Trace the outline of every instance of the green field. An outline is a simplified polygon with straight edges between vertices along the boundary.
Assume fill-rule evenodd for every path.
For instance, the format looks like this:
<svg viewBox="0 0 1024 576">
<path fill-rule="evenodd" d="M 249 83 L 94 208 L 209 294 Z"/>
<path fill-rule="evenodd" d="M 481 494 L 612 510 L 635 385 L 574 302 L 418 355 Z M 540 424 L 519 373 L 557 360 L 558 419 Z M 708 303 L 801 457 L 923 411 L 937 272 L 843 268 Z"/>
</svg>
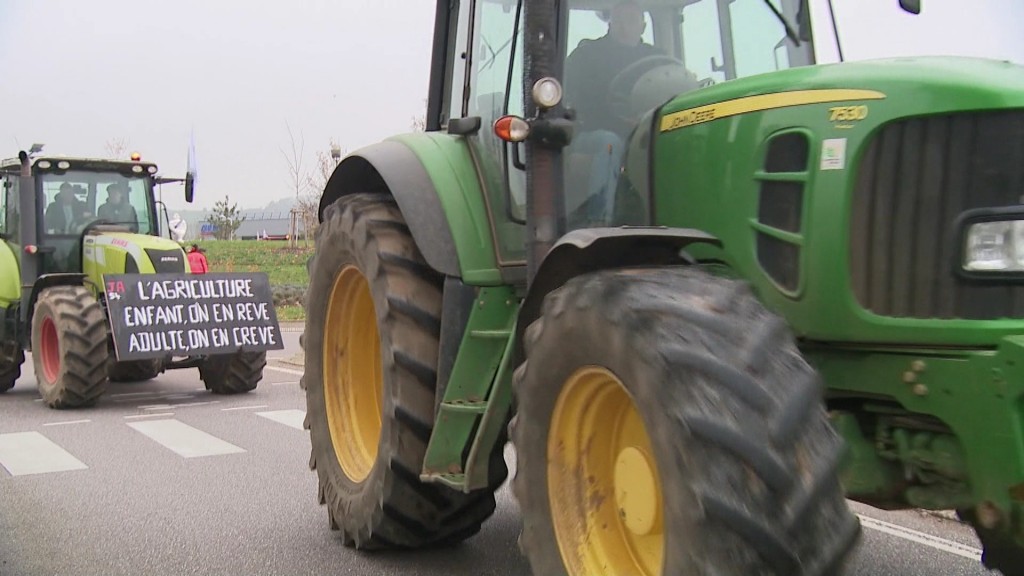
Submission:
<svg viewBox="0 0 1024 576">
<path fill-rule="evenodd" d="M 312 241 L 306 246 L 300 241 L 297 248 L 289 248 L 287 242 L 279 241 L 206 241 L 198 244 L 207 256 L 211 272 L 264 272 L 268 274 L 271 285 L 295 285 L 304 286 L 308 284 L 308 276 L 306 270 L 306 262 L 313 252 Z"/>
<path fill-rule="evenodd" d="M 287 241 L 206 241 L 197 243 L 207 256 L 211 272 L 266 272 L 272 286 L 308 286 L 308 279 L 306 268 L 306 262 L 313 252 L 313 242 L 305 243 L 300 240 L 296 248 L 289 248 Z M 294 305 L 277 306 L 277 314 L 279 321 L 304 320 L 304 311 L 302 306 Z"/>
</svg>

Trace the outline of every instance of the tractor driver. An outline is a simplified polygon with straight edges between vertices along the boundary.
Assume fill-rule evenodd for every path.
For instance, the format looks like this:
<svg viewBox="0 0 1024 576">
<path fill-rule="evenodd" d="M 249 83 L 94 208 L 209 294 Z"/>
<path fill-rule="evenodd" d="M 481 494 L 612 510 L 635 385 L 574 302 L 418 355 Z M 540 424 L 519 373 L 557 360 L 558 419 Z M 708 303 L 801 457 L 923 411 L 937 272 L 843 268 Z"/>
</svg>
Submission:
<svg viewBox="0 0 1024 576">
<path fill-rule="evenodd" d="M 575 110 L 579 128 L 568 152 L 577 159 L 586 158 L 583 168 L 578 171 L 566 170 L 573 182 L 568 187 L 584 192 L 584 200 L 577 206 L 567 206 L 570 228 L 611 223 L 617 182 L 624 151 L 624 142 L 633 124 L 616 114 L 609 99 L 609 90 L 612 80 L 628 66 L 646 57 L 662 54 L 660 50 L 642 41 L 646 25 L 643 11 L 635 0 L 624 0 L 611 9 L 608 24 L 608 32 L 600 38 L 582 40 L 569 56 L 565 64 L 565 92 L 567 105 Z"/>
<path fill-rule="evenodd" d="M 663 54 L 660 50 L 642 40 L 646 25 L 643 11 L 635 0 L 625 0 L 612 8 L 608 22 L 608 32 L 601 38 L 581 40 L 565 62 L 565 90 L 567 100 L 575 110 L 582 129 L 588 131 L 609 130 L 624 138 L 632 126 L 615 116 L 608 100 L 608 90 L 615 76 L 630 65 L 646 57 Z"/>
<path fill-rule="evenodd" d="M 59 191 L 54 200 L 47 208 L 44 217 L 45 228 L 49 234 L 58 234 L 73 233 L 76 224 L 87 216 L 85 205 L 75 197 L 73 186 L 69 182 L 65 182 L 60 185 Z"/>
<path fill-rule="evenodd" d="M 99 218 L 105 219 L 113 223 L 129 225 L 133 231 L 137 231 L 138 225 L 138 219 L 136 210 L 130 203 L 126 201 L 126 194 L 127 185 L 122 183 L 112 183 L 105 188 L 108 194 L 106 201 L 99 207 L 98 212 Z"/>
</svg>

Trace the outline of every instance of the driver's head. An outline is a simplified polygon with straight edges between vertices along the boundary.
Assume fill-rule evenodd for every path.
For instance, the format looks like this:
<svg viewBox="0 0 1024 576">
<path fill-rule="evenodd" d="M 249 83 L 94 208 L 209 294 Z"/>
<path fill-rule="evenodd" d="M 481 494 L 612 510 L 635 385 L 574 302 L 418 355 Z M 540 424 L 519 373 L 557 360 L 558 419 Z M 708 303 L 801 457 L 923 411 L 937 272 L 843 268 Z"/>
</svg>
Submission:
<svg viewBox="0 0 1024 576">
<path fill-rule="evenodd" d="M 121 202 L 123 199 L 123 190 L 120 184 L 116 183 L 112 183 L 105 188 L 108 194 L 108 200 L 111 202 L 116 204 Z"/>
<path fill-rule="evenodd" d="M 73 202 L 74 198 L 73 186 L 67 182 L 63 182 L 60 186 L 57 196 L 58 201 L 64 204 L 69 204 Z"/>
<path fill-rule="evenodd" d="M 626 0 L 619 3 L 611 9 L 609 21 L 609 34 L 615 40 L 621 43 L 632 46 L 639 44 L 646 25 L 643 11 L 635 0 Z"/>
</svg>

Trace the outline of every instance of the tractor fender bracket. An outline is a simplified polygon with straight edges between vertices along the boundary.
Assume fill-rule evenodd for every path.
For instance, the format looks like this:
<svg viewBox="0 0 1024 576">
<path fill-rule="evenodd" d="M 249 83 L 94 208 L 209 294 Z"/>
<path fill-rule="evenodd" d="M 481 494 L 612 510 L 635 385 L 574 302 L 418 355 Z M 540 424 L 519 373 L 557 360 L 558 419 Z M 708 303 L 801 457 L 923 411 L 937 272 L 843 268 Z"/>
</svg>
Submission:
<svg viewBox="0 0 1024 576">
<path fill-rule="evenodd" d="M 524 332 L 530 324 L 539 317 L 545 296 L 576 276 L 600 270 L 643 265 L 690 265 L 694 261 L 685 252 L 686 246 L 696 243 L 723 245 L 719 239 L 700 230 L 649 226 L 624 226 L 613 228 L 590 228 L 571 231 L 559 239 L 545 257 L 539 268 L 520 309 L 516 330 L 516 366 L 526 357 L 522 346 Z"/>
</svg>

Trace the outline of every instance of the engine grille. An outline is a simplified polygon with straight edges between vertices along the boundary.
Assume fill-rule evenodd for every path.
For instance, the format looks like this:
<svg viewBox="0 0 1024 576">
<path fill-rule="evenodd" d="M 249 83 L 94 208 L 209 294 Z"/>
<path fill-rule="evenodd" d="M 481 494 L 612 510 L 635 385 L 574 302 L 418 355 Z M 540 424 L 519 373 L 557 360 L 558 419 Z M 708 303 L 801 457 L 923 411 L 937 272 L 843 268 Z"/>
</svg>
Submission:
<svg viewBox="0 0 1024 576">
<path fill-rule="evenodd" d="M 159 273 L 184 273 L 186 264 L 183 254 L 180 250 L 167 250 L 147 249 L 145 250 L 151 261 L 156 272 Z"/>
<path fill-rule="evenodd" d="M 850 235 L 852 289 L 861 306 L 875 313 L 891 317 L 986 319 L 1024 316 L 1024 286 L 969 283 L 952 272 L 961 252 L 956 239 L 955 220 L 963 211 L 976 208 L 1018 205 L 1024 203 L 1024 110 L 980 113 L 962 113 L 903 120 L 883 127 L 868 145 L 857 170 Z"/>
</svg>

